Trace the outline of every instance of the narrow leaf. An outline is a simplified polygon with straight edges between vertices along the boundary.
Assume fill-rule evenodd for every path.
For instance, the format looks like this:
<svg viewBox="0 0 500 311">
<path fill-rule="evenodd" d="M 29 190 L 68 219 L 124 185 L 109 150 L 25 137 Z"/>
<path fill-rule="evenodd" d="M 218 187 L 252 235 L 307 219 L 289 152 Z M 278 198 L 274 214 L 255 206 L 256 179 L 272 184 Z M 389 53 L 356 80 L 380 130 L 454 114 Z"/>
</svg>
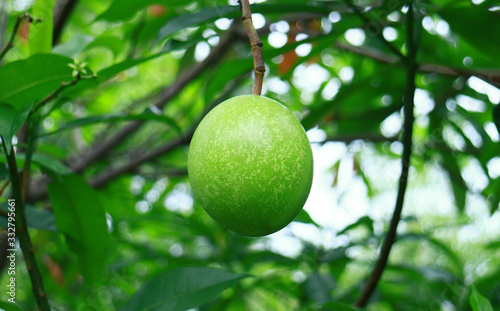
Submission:
<svg viewBox="0 0 500 311">
<path fill-rule="evenodd" d="M 30 25 L 29 38 L 30 55 L 42 53 L 50 53 L 52 48 L 53 34 L 53 17 L 54 5 L 56 0 L 36 0 L 34 5 L 32 14 L 36 18 L 41 18 L 41 22 L 34 25 Z"/>
<path fill-rule="evenodd" d="M 361 310 L 363 309 L 355 308 L 347 304 L 342 303 L 338 302 L 332 302 L 334 301 L 330 302 L 324 303 L 321 309 L 322 310 L 343 311 L 354 311 Z"/>
<path fill-rule="evenodd" d="M 43 99 L 46 95 L 58 88 L 63 81 L 69 81 L 73 78 L 71 77 L 72 69 L 67 65 L 74 60 L 60 55 L 50 54 L 38 54 L 25 59 L 13 62 L 0 67 L 0 103 L 5 103 L 13 106 L 17 108 L 23 107 L 28 103 Z"/>
<path fill-rule="evenodd" d="M 82 272 L 86 280 L 91 282 L 98 278 L 103 271 L 104 258 L 108 247 L 108 239 L 106 217 L 105 213 L 94 190 L 81 176 L 69 174 L 55 179 L 52 183 L 48 184 L 48 193 L 51 201 L 57 227 L 59 232 L 65 234 L 67 243 L 70 249 L 78 255 Z"/>
<path fill-rule="evenodd" d="M 465 5 L 454 2 L 451 6 L 446 7 L 437 12 L 449 24 L 452 31 L 461 37 L 470 44 L 477 49 L 478 52 L 490 57 L 491 60 L 496 60 L 500 52 L 500 47 L 492 42 L 500 42 L 500 33 L 495 31 L 489 32 L 487 36 L 477 35 L 485 32 L 483 31 L 486 29 L 500 29 L 500 20 L 494 12 L 491 12 L 484 7 L 478 6 L 471 3 Z M 467 19 L 467 23 L 463 22 Z"/>
<path fill-rule="evenodd" d="M 27 223 L 29 228 L 41 230 L 52 231 L 57 231 L 57 228 L 55 222 L 54 214 L 47 210 L 36 208 L 28 204 L 26 207 Z M 2 217 L 0 219 L 0 227 L 7 228 L 7 219 Z M 8 207 L 7 203 L 0 204 L 0 208 L 8 212 Z"/>
<path fill-rule="evenodd" d="M 27 118 L 31 109 L 32 105 L 28 104 L 18 110 L 12 106 L 4 104 L 0 104 L 0 135 L 5 142 L 8 153 L 11 149 L 11 144 L 13 136 L 15 135 Z"/>
<path fill-rule="evenodd" d="M 164 115 L 159 115 L 152 113 L 144 113 L 136 115 L 116 114 L 107 114 L 88 117 L 79 119 L 69 122 L 60 128 L 55 131 L 47 133 L 42 134 L 41 136 L 46 136 L 56 134 L 70 129 L 75 128 L 106 122 L 118 122 L 134 120 L 141 120 L 145 121 L 152 120 L 159 121 L 169 125 L 173 128 L 179 133 L 182 132 L 180 128 L 177 124 L 174 119 Z"/>
<path fill-rule="evenodd" d="M 219 269 L 199 267 L 184 267 L 170 270 L 169 270 L 157 276 L 145 284 L 120 311 L 182 311 L 199 306 L 212 300 L 221 292 L 225 289 L 230 287 L 240 280 L 249 276 L 245 275 L 235 274 Z"/>
<path fill-rule="evenodd" d="M 92 36 L 81 34 L 76 34 L 68 41 L 62 44 L 58 45 L 52 49 L 52 53 L 61 55 L 73 58 L 77 56 L 94 41 L 94 37 Z"/>
<path fill-rule="evenodd" d="M 162 27 L 153 43 L 153 46 L 167 37 L 176 32 L 187 27 L 202 24 L 215 19 L 224 17 L 229 18 L 234 18 L 241 15 L 239 6 L 220 6 L 201 10 L 191 14 L 184 14 L 171 19 Z M 264 14 L 293 12 L 308 13 L 312 13 L 328 15 L 330 11 L 329 8 L 322 5 L 308 5 L 289 3 L 282 3 L 278 4 L 258 4 L 252 5 L 252 12 Z"/>
<path fill-rule="evenodd" d="M 69 174 L 71 173 L 71 170 L 65 165 L 60 161 L 57 159 L 47 155 L 39 153 L 34 153 L 33 156 L 32 160 L 35 164 L 36 163 L 45 169 L 50 171 L 54 174 L 60 175 Z"/>
<path fill-rule="evenodd" d="M 488 299 L 481 295 L 473 285 L 472 287 L 472 292 L 469 298 L 470 306 L 472 307 L 473 311 L 493 311 L 493 308 L 491 304 Z"/>
</svg>

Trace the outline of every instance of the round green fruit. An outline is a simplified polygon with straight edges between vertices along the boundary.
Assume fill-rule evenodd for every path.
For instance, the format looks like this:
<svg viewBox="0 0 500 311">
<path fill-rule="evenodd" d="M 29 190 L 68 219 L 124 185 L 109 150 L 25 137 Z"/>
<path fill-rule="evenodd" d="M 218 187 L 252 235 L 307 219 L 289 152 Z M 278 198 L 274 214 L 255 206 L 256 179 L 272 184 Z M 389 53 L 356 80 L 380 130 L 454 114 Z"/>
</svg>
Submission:
<svg viewBox="0 0 500 311">
<path fill-rule="evenodd" d="M 313 174 L 313 159 L 309 141 L 303 128 L 292 112 L 278 102 L 265 97 L 254 95 L 245 95 L 232 98 L 222 103 L 212 110 L 201 122 L 193 135 L 188 154 L 188 170 L 191 186 L 195 197 L 210 216 L 234 232 L 249 236 L 261 236 L 273 233 L 283 228 L 295 218 L 302 208 L 310 192 Z"/>
</svg>

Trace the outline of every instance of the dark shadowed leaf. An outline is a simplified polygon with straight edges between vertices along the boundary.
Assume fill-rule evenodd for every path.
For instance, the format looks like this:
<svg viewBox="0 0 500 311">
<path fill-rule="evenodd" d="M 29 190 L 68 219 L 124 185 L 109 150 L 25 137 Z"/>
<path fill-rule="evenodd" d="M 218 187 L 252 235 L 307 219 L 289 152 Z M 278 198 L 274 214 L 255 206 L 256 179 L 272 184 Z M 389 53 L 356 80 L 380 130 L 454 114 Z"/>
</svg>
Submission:
<svg viewBox="0 0 500 311">
<path fill-rule="evenodd" d="M 201 24 L 215 19 L 224 17 L 229 18 L 241 17 L 240 6 L 220 6 L 218 7 L 213 7 L 201 10 L 191 14 L 186 14 L 170 19 L 160 30 L 153 44 L 154 47 L 159 42 L 176 32 L 187 27 Z M 308 5 L 288 3 L 283 3 L 278 5 L 274 4 L 260 4 L 252 5 L 252 13 L 271 14 L 271 13 L 298 12 L 305 13 L 303 12 L 322 14 L 326 15 L 329 13 L 328 8 L 322 5 Z"/>
<path fill-rule="evenodd" d="M 143 286 L 120 311 L 182 311 L 199 306 L 212 300 L 223 290 L 230 287 L 240 280 L 249 276 L 245 275 L 235 274 L 219 269 L 199 267 L 184 267 L 167 271 L 158 275 Z"/>
<path fill-rule="evenodd" d="M 360 227 L 366 227 L 369 231 L 373 233 L 374 229 L 373 228 L 373 220 L 368 216 L 364 216 L 360 218 L 355 222 L 347 226 L 337 234 L 341 235 L 339 234 L 344 234 L 349 231 L 355 228 Z"/>
<path fill-rule="evenodd" d="M 352 307 L 351 305 L 338 302 L 335 302 L 331 301 L 333 302 L 328 302 L 322 305 L 321 310 L 341 311 L 357 311 L 362 310 L 364 309 L 356 308 Z"/>
<path fill-rule="evenodd" d="M 59 177 L 55 177 L 53 182 L 48 184 L 48 193 L 51 201 L 57 227 L 59 232 L 63 233 L 66 237 L 66 241 L 70 249 L 77 254 L 85 280 L 91 282 L 99 278 L 102 273 L 105 262 L 104 258 L 108 248 L 108 238 L 106 216 L 103 208 L 96 193 L 80 175 L 64 175 Z"/>
<path fill-rule="evenodd" d="M 490 12 L 484 7 L 477 6 L 471 3 L 463 3 L 461 4 L 453 3 L 453 5 L 444 8 L 437 12 L 438 14 L 449 23 L 451 30 L 461 37 L 483 54 L 490 57 L 492 59 L 497 59 L 500 52 L 500 47 L 492 42 L 500 42 L 500 33 L 496 31 L 488 32 L 488 35 L 479 35 L 484 33 L 485 29 L 500 29 L 500 20 L 494 12 Z"/>
<path fill-rule="evenodd" d="M 34 207 L 28 204 L 26 207 L 27 223 L 29 228 L 50 231 L 57 231 L 57 227 L 56 227 L 54 215 L 51 211 Z M 5 228 L 7 227 L 7 219 L 2 217 L 0 220 L 0 227 Z M 8 209 L 7 203 L 0 204 L 0 208 L 7 211 Z"/>
<path fill-rule="evenodd" d="M 18 109 L 12 106 L 0 103 L 0 136 L 2 136 L 5 142 L 8 152 L 10 152 L 12 139 L 13 137 L 21 127 L 27 118 L 32 107 L 32 105 L 28 104 Z"/>
<path fill-rule="evenodd" d="M 472 307 L 473 311 L 492 311 L 494 310 L 491 304 L 488 299 L 481 295 L 473 285 L 472 287 L 472 292 L 469 298 L 470 306 Z"/>
<path fill-rule="evenodd" d="M 0 308 L 4 309 L 6 311 L 23 311 L 23 310 L 18 304 L 10 302 L 0 301 Z"/>
<path fill-rule="evenodd" d="M 50 171 L 55 174 L 59 175 L 70 174 L 71 170 L 59 160 L 50 156 L 40 153 L 34 153 L 33 156 L 32 160 L 35 164 L 36 163 L 45 169 Z"/>
</svg>

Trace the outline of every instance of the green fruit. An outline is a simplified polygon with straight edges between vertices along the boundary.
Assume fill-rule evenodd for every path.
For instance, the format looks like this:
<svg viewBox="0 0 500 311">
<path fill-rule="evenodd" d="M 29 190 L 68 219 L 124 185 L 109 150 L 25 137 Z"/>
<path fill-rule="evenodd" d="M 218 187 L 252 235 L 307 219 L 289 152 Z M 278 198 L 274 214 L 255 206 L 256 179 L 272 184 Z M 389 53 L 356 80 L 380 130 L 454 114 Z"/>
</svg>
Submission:
<svg viewBox="0 0 500 311">
<path fill-rule="evenodd" d="M 229 99 L 216 107 L 202 120 L 195 132 L 190 145 L 188 157 L 188 170 L 191 186 L 195 197 L 201 204 L 209 215 L 223 225 L 237 233 L 249 236 L 260 236 L 270 234 L 283 228 L 293 220 L 303 207 L 311 188 L 313 173 L 313 158 L 309 142 L 303 127 L 290 111 L 280 103 L 265 97 L 254 95 L 244 95 Z"/>
</svg>

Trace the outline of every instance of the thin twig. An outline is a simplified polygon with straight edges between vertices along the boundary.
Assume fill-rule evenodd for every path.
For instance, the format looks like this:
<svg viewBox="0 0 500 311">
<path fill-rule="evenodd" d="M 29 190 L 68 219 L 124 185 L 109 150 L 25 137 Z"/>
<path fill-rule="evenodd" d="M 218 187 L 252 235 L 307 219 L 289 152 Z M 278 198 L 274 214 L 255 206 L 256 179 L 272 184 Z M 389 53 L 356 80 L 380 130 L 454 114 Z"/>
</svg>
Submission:
<svg viewBox="0 0 500 311">
<path fill-rule="evenodd" d="M 8 180 L 4 183 L 0 189 L 0 197 L 3 193 L 4 190 L 5 192 L 5 190 L 10 183 L 10 179 Z"/>
<path fill-rule="evenodd" d="M 395 46 L 385 39 L 382 32 L 381 31 L 377 31 L 376 33 L 376 37 L 390 50 L 395 54 L 403 60 L 406 56 L 402 54 L 400 50 L 398 50 Z M 345 2 L 355 13 L 362 20 L 366 27 L 372 23 L 372 22 L 352 1 L 353 0 L 345 0 Z"/>
<path fill-rule="evenodd" d="M 30 112 L 30 116 L 34 114 L 51 100 L 55 98 L 63 91 L 67 88 L 74 85 L 83 78 L 82 77 L 79 73 L 75 78 L 74 80 L 67 82 L 61 82 L 60 86 L 53 92 L 49 94 L 38 103 L 34 106 L 33 110 Z"/>
<path fill-rule="evenodd" d="M 31 281 L 36 302 L 40 311 L 51 311 L 47 296 L 44 288 L 42 276 L 37 264 L 32 243 L 29 235 L 26 217 L 25 204 L 22 195 L 22 185 L 19 177 L 14 148 L 13 145 L 9 153 L 3 138 L 2 143 L 5 154 L 7 158 L 12 186 L 12 193 L 15 200 L 15 226 L 17 235 Z"/>
<path fill-rule="evenodd" d="M 380 253 L 380 256 L 375 265 L 365 287 L 357 301 L 354 304 L 355 306 L 364 307 L 373 293 L 383 273 L 387 263 L 392 246 L 396 239 L 396 235 L 397 227 L 401 217 L 408 178 L 412 148 L 412 137 L 414 117 L 414 106 L 415 78 L 417 70 L 416 57 L 417 47 L 415 43 L 414 36 L 413 2 L 410 2 L 407 17 L 407 38 L 408 54 L 406 58 L 407 74 L 406 88 L 404 99 L 404 121 L 403 144 L 404 146 L 402 158 L 402 170 L 400 178 L 396 204 L 388 231 Z"/>
<path fill-rule="evenodd" d="M 5 46 L 0 53 L 0 59 L 1 61 L 6 54 L 14 45 L 14 40 L 18 31 L 19 28 L 23 20 L 27 20 L 31 22 L 33 20 L 32 19 L 28 13 L 24 13 L 24 14 L 18 16 L 15 23 L 12 33 L 8 42 Z"/>
<path fill-rule="evenodd" d="M 255 28 L 254 28 L 251 15 L 252 15 L 249 0 L 239 0 L 241 5 L 242 15 L 242 22 L 247 33 L 247 35 L 251 44 L 251 48 L 254 66 L 255 79 L 253 91 L 253 95 L 261 95 L 265 70 L 264 61 L 263 63 L 262 47 L 263 45 Z"/>
</svg>

